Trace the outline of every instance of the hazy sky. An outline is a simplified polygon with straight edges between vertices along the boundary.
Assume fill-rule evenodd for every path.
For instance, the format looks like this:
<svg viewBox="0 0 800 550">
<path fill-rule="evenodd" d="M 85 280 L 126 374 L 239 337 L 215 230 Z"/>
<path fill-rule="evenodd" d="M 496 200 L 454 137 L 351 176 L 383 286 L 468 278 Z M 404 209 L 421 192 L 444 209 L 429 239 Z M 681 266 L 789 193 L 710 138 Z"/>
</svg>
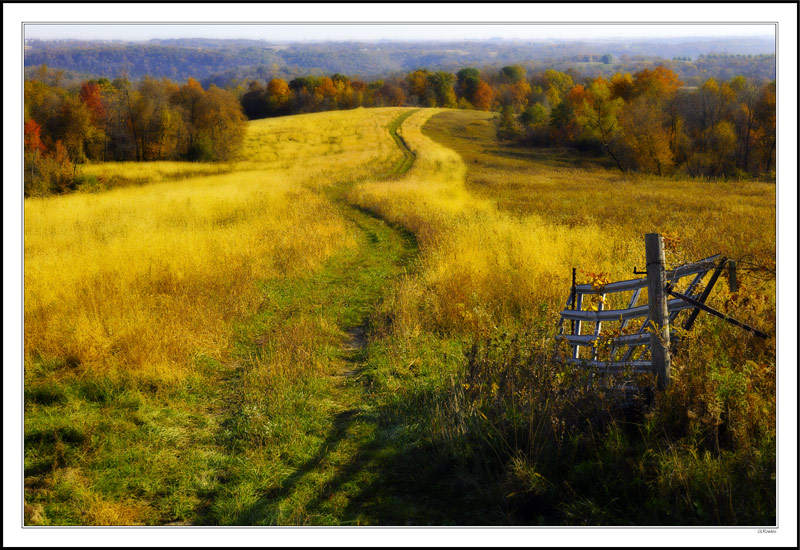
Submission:
<svg viewBox="0 0 800 550">
<path fill-rule="evenodd" d="M 774 26 L 767 24 L 700 24 L 650 25 L 638 24 L 614 25 L 592 24 L 539 25 L 461 24 L 318 24 L 314 25 L 304 24 L 138 24 L 25 24 L 25 38 L 54 39 L 148 40 L 154 38 L 229 38 L 262 39 L 279 42 L 329 40 L 443 40 L 503 38 L 515 38 L 531 40 L 556 38 L 567 39 L 689 37 L 736 36 L 746 37 L 759 36 L 774 36 Z"/>
</svg>

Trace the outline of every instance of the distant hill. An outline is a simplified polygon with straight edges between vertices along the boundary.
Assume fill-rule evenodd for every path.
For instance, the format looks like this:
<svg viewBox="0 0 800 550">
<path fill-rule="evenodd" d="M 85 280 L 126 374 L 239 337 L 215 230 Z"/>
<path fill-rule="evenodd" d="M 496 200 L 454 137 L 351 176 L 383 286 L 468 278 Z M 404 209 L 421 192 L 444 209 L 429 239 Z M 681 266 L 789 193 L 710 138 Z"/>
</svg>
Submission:
<svg viewBox="0 0 800 550">
<path fill-rule="evenodd" d="M 633 63 L 678 57 L 696 58 L 702 54 L 760 55 L 774 53 L 774 40 L 767 38 L 700 38 L 692 39 L 562 41 L 476 40 L 452 42 L 354 42 L 278 43 L 261 40 L 161 39 L 144 42 L 60 40 L 56 41 L 26 40 L 24 64 L 29 67 L 45 64 L 49 67 L 112 78 L 124 75 L 134 80 L 147 75 L 183 81 L 190 76 L 205 82 L 227 83 L 232 79 L 247 79 L 259 74 L 286 77 L 309 74 L 329 74 L 338 72 L 367 79 L 381 78 L 419 68 L 454 72 L 466 66 L 499 66 L 517 63 L 532 65 L 539 63 L 560 64 L 581 63 L 589 59 L 596 61 L 604 54 L 611 54 L 618 62 Z"/>
</svg>

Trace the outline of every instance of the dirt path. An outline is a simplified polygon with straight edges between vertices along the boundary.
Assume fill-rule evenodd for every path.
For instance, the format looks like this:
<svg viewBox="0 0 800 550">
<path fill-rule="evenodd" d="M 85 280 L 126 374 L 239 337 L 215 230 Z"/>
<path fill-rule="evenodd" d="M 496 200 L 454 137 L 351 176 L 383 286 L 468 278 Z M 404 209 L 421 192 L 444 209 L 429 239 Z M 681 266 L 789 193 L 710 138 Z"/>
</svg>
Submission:
<svg viewBox="0 0 800 550">
<path fill-rule="evenodd" d="M 292 382 L 274 401 L 282 402 L 267 424 L 276 432 L 280 424 L 284 431 L 267 439 L 270 445 L 258 451 L 246 446 L 228 462 L 221 486 L 209 498 L 198 523 L 248 525 L 364 525 L 449 524 L 445 506 L 429 493 L 431 485 L 441 476 L 441 472 L 420 469 L 420 444 L 410 436 L 404 420 L 393 417 L 364 374 L 369 356 L 370 317 L 393 286 L 393 281 L 413 268 L 418 249 L 414 235 L 390 224 L 374 214 L 346 202 L 347 186 L 327 188 L 326 194 L 358 231 L 359 246 L 331 261 L 322 272 L 310 276 L 289 287 L 285 281 L 264 290 L 277 301 L 269 325 L 285 331 L 297 319 L 316 317 L 319 324 L 334 324 L 339 335 L 335 346 L 323 342 L 303 352 L 321 366 L 317 376 Z M 396 177 L 409 169 L 416 157 L 396 132 L 414 110 L 399 116 L 387 129 L 405 155 L 385 177 Z M 251 421 L 258 397 L 245 395 L 225 425 L 239 427 Z"/>
</svg>

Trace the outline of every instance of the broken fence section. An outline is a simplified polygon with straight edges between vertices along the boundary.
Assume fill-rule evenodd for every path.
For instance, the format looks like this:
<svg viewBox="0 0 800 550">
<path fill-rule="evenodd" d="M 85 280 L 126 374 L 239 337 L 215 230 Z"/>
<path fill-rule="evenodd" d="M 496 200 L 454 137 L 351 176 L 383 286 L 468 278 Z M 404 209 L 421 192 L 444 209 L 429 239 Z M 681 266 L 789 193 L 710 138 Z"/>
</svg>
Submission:
<svg viewBox="0 0 800 550">
<path fill-rule="evenodd" d="M 708 312 L 764 338 L 768 335 L 715 310 L 705 303 L 726 265 L 731 272 L 729 282 L 735 283 L 735 263 L 718 254 L 668 271 L 664 269 L 663 241 L 659 234 L 646 234 L 647 277 L 601 285 L 575 284 L 575 272 L 573 268 L 573 285 L 559 324 L 559 339 L 569 344 L 569 356 L 556 358 L 569 363 L 595 366 L 601 373 L 618 372 L 623 368 L 630 368 L 635 373 L 655 373 L 662 389 L 670 383 L 670 355 L 678 346 L 680 339 L 678 334 L 670 334 L 670 326 L 674 326 L 677 316 L 684 311 L 691 310 L 682 325 L 684 331 L 690 330 L 700 310 Z M 644 304 L 640 303 L 645 287 L 649 296 L 656 296 L 655 300 L 650 299 Z M 627 302 L 627 307 L 605 309 L 607 304 L 619 306 Z M 703 282 L 711 271 L 710 279 Z"/>
<path fill-rule="evenodd" d="M 612 283 L 595 288 L 588 284 L 576 285 L 561 314 L 559 335 L 572 347 L 571 356 L 565 359 L 573 363 L 588 363 L 603 368 L 618 368 L 624 365 L 631 366 L 638 370 L 650 371 L 650 361 L 642 359 L 649 350 L 650 333 L 647 329 L 650 321 L 649 304 L 637 305 L 644 289 L 648 286 L 647 277 Z M 696 289 L 706 274 L 715 267 L 718 254 L 695 263 L 685 265 L 666 273 L 666 278 L 677 286 L 682 278 L 693 277 L 683 293 L 702 301 L 707 297 L 705 290 L 710 290 L 710 285 L 697 294 Z M 620 335 L 603 341 L 612 345 L 606 357 L 598 358 L 599 348 L 596 344 L 601 337 L 603 323 L 618 322 Z M 627 309 L 603 309 L 605 303 L 610 301 L 609 294 L 631 293 Z M 673 321 L 679 312 L 696 307 L 683 300 L 676 298 L 668 301 L 669 321 Z M 600 300 L 591 302 L 595 310 L 583 310 L 585 296 L 600 296 Z M 624 334 L 634 320 L 635 331 Z M 639 359 L 632 362 L 632 356 Z M 583 352 L 588 347 L 589 353 Z"/>
</svg>

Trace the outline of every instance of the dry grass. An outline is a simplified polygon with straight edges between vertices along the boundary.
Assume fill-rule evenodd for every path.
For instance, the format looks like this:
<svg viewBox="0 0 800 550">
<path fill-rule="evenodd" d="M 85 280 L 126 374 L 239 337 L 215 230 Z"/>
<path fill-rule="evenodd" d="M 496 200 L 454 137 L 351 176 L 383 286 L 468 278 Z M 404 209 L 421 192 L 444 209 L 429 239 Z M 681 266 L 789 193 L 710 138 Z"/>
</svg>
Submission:
<svg viewBox="0 0 800 550">
<path fill-rule="evenodd" d="M 113 162 L 89 164 L 81 166 L 81 171 L 84 176 L 94 176 L 103 187 L 116 187 L 157 183 L 188 178 L 223 174 L 231 171 L 233 166 L 229 163 L 192 163 L 172 161 L 143 162 Z"/>
<path fill-rule="evenodd" d="M 424 251 L 424 266 L 418 279 L 407 281 L 399 295 L 396 313 L 410 331 L 419 323 L 441 329 L 481 333 L 508 322 L 523 319 L 544 304 L 552 311 L 562 306 L 568 292 L 572 267 L 607 275 L 611 280 L 630 279 L 633 266 L 641 266 L 644 256 L 643 233 L 656 231 L 674 238 L 677 246 L 667 259 L 673 264 L 698 259 L 718 252 L 748 262 L 774 267 L 775 241 L 775 186 L 757 182 L 714 183 L 625 175 L 597 166 L 582 167 L 537 157 L 535 152 L 500 146 L 494 139 L 489 113 L 423 110 L 410 118 L 403 127 L 403 136 L 419 159 L 403 180 L 387 185 L 380 182 L 364 183 L 352 193 L 353 200 L 416 232 Z M 767 297 L 766 307 L 753 314 L 774 317 L 774 282 L 751 279 L 744 282 L 759 286 L 753 290 Z M 424 136 L 421 127 L 439 111 L 429 126 L 447 148 Z"/>
<path fill-rule="evenodd" d="M 419 235 L 422 252 L 419 273 L 406 278 L 383 306 L 380 339 L 369 349 L 399 374 L 385 383 L 396 398 L 396 409 L 423 420 L 441 447 L 462 460 L 465 477 L 474 476 L 476 488 L 501 488 L 518 520 L 526 524 L 771 525 L 775 516 L 775 340 L 760 340 L 709 315 L 702 315 L 673 360 L 673 384 L 634 422 L 622 417 L 613 396 L 587 370 L 553 363 L 555 316 L 567 297 L 572 267 L 579 267 L 579 282 L 585 282 L 589 271 L 617 280 L 633 278 L 632 267 L 644 268 L 643 233 L 657 231 L 668 237 L 667 263 L 674 265 L 719 252 L 739 261 L 739 292 L 731 295 L 723 279 L 709 299 L 711 305 L 772 334 L 775 328 L 775 190 L 772 184 L 752 181 L 711 182 L 628 175 L 604 168 L 601 161 L 577 157 L 574 152 L 527 149 L 497 143 L 489 114 L 460 111 L 416 113 L 404 126 L 404 137 L 419 159 L 404 179 L 393 183 L 367 182 L 353 191 L 352 199 L 413 230 Z M 426 360 L 428 349 L 446 341 L 475 342 L 464 370 L 446 370 L 447 351 Z M 432 396 L 417 372 L 401 377 L 412 365 L 440 372 L 441 397 Z"/>
<path fill-rule="evenodd" d="M 420 127 L 438 111 L 424 110 L 410 118 L 403 127 L 403 137 L 417 154 L 417 162 L 402 180 L 388 184 L 374 182 L 362 184 L 352 194 L 353 200 L 410 229 L 417 234 L 424 252 L 423 267 L 418 280 L 409 280 L 397 299 L 405 310 L 396 312 L 410 330 L 418 323 L 432 323 L 439 328 L 483 332 L 503 321 L 537 309 L 542 301 L 561 300 L 563 292 L 562 275 L 579 260 L 594 260 L 598 265 L 609 264 L 596 244 L 608 241 L 598 226 L 590 225 L 573 229 L 548 223 L 539 216 L 516 217 L 499 210 L 491 200 L 472 195 L 465 185 L 466 169 L 459 155 L 424 136 Z"/>
<path fill-rule="evenodd" d="M 255 281 L 296 274 L 316 268 L 340 248 L 354 245 L 352 230 L 328 200 L 315 192 L 318 187 L 387 171 L 400 155 L 384 127 L 401 111 L 397 109 L 359 110 L 252 122 L 241 157 L 227 174 L 197 177 L 198 170 L 214 170 L 216 166 L 187 163 L 109 164 L 94 168 L 110 179 L 119 174 L 149 185 L 105 192 L 25 200 L 25 359 L 59 357 L 93 375 L 133 375 L 163 382 L 185 375 L 192 356 L 199 353 L 219 358 L 231 344 L 231 322 L 256 308 L 259 298 Z"/>
<path fill-rule="evenodd" d="M 774 476 L 774 340 L 755 343 L 732 327 L 703 318 L 677 358 L 674 389 L 663 395 L 637 435 L 586 431 L 560 413 L 575 403 L 551 400 L 570 380 L 550 362 L 554 313 L 564 304 L 572 266 L 625 279 L 644 256 L 642 233 L 655 230 L 677 237 L 672 263 L 717 252 L 756 263 L 774 260 L 774 188 L 755 182 L 707 183 L 626 176 L 557 152 L 526 151 L 496 143 L 486 113 L 421 110 L 406 121 L 400 132 L 418 159 L 402 177 L 382 179 L 402 156 L 385 127 L 404 109 L 358 110 L 253 121 L 241 157 L 226 165 L 164 163 L 102 166 L 104 179 L 130 176 L 143 186 L 25 201 L 26 486 L 26 523 L 149 523 L 195 518 L 236 523 L 287 521 L 259 496 L 327 448 L 336 412 L 361 405 L 338 401 L 325 376 L 341 366 L 343 330 L 362 323 L 398 270 L 405 246 L 389 227 L 330 202 L 342 191 L 328 186 L 356 181 L 348 199 L 414 231 L 423 252 L 373 317 L 361 375 L 369 382 L 369 409 L 403 427 L 384 439 L 410 446 L 382 471 L 388 480 L 414 460 L 436 470 L 443 455 L 451 472 L 451 455 L 481 466 L 478 486 L 501 496 L 517 492 L 526 499 L 520 507 L 553 522 L 659 521 L 665 509 L 680 511 L 674 522 L 720 523 L 719 513 L 739 523 L 769 518 Z M 740 294 L 729 296 L 722 283 L 711 302 L 770 332 L 774 327 L 774 278 L 742 272 Z M 356 447 L 334 480 L 363 474 L 363 448 Z M 162 396 L 116 378 L 153 381 L 157 387 L 183 379 Z M 225 366 L 208 358 L 247 363 L 236 378 L 220 384 Z M 462 376 L 463 343 L 496 338 L 467 357 L 467 377 Z M 522 325 L 536 328 L 527 336 L 495 337 Z M 208 512 L 201 508 L 208 486 L 220 488 Z M 494 465 L 508 478 L 498 483 L 482 475 Z M 368 499 L 371 481 L 362 476 L 354 491 Z M 132 480 L 145 484 L 139 503 L 126 483 Z M 330 523 L 344 518 L 343 505 L 334 501 Z M 419 455 L 418 441 L 434 442 L 435 452 Z M 298 502 L 289 522 L 312 513 Z M 717 503 L 723 499 L 743 503 L 727 513 Z M 380 252 L 393 237 L 395 250 Z"/>
</svg>

